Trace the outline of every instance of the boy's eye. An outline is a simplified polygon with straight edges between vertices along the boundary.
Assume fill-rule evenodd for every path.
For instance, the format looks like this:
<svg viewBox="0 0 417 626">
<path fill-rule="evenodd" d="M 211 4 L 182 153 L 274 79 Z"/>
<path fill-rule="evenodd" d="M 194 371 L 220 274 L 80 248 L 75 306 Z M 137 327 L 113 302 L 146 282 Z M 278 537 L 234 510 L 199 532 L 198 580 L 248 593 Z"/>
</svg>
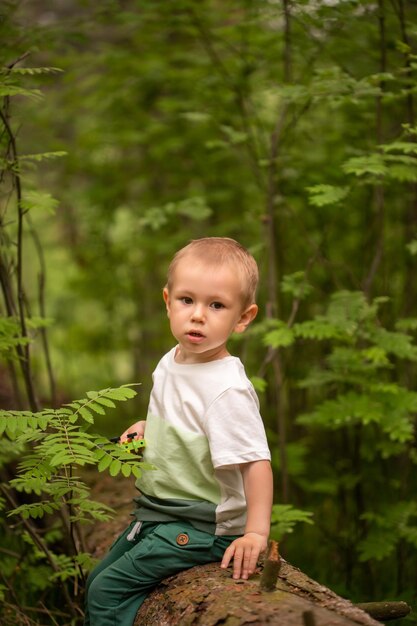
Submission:
<svg viewBox="0 0 417 626">
<path fill-rule="evenodd" d="M 181 297 L 180 300 L 183 304 L 192 304 L 192 298 L 188 297 Z"/>
<path fill-rule="evenodd" d="M 218 302 L 213 302 L 211 305 L 211 307 L 217 310 L 224 308 L 224 305 L 222 303 Z"/>
</svg>

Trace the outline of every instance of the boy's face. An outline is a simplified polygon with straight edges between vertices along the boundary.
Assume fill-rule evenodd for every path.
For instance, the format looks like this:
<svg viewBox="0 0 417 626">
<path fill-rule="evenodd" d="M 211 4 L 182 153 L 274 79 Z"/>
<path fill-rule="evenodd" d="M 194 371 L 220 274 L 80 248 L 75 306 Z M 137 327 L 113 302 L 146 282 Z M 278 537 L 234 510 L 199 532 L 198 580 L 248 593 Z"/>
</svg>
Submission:
<svg viewBox="0 0 417 626">
<path fill-rule="evenodd" d="M 179 348 L 176 357 L 176 362 L 187 363 L 201 363 L 223 358 L 229 354 L 225 345 L 232 332 L 242 333 L 257 314 L 257 305 L 253 304 L 244 308 L 242 304 L 241 284 L 238 270 L 230 266 L 212 267 L 190 254 L 180 259 L 175 269 L 171 288 L 163 291 L 172 333 L 178 342 Z"/>
</svg>

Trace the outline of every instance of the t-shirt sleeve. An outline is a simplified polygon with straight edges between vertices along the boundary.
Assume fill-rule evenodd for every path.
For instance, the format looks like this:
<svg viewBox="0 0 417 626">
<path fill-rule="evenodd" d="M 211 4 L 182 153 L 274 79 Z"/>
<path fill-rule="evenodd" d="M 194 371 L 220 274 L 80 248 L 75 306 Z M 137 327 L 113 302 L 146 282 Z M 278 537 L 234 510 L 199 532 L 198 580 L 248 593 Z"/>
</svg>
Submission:
<svg viewBox="0 0 417 626">
<path fill-rule="evenodd" d="M 249 389 L 239 388 L 229 388 L 220 395 L 211 405 L 206 413 L 205 430 L 208 438 L 213 465 L 215 469 L 225 466 L 238 464 L 260 460 L 270 460 L 271 457 L 263 423 L 259 410 L 259 404 L 255 392 Z"/>
</svg>

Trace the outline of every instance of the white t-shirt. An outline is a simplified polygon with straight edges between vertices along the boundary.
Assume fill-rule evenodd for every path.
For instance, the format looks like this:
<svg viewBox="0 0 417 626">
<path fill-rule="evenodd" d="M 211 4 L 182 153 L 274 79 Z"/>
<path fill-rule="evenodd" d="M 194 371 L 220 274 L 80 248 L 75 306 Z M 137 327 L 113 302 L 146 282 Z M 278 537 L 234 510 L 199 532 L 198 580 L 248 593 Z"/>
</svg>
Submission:
<svg viewBox="0 0 417 626">
<path fill-rule="evenodd" d="M 137 499 L 139 508 L 135 513 L 137 519 L 156 520 L 185 518 L 197 527 L 219 535 L 238 535 L 244 532 L 246 517 L 246 503 L 239 464 L 261 460 L 269 460 L 270 456 L 264 426 L 259 411 L 259 401 L 240 360 L 232 355 L 223 359 L 200 364 L 179 364 L 174 361 L 175 347 L 160 360 L 153 376 L 154 384 L 150 398 L 145 435 L 146 445 L 143 460 L 157 469 L 147 471 L 135 482 L 143 496 Z"/>
</svg>

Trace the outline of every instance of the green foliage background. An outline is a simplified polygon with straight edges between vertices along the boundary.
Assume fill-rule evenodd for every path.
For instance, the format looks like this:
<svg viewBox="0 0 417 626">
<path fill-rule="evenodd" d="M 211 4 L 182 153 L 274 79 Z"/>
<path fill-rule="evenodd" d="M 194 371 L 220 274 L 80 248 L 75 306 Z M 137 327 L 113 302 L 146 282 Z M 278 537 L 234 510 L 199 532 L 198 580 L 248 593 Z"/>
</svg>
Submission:
<svg viewBox="0 0 417 626">
<path fill-rule="evenodd" d="M 16 137 L 22 186 L 24 305 L 37 398 L 41 406 L 59 406 L 91 390 L 141 381 L 140 391 L 124 410 L 95 418 L 98 434 L 112 437 L 145 413 L 153 368 L 172 342 L 161 297 L 167 265 L 174 251 L 196 236 L 230 235 L 249 247 L 259 262 L 262 278 L 259 292 L 260 316 L 244 338 L 232 340 L 231 350 L 242 357 L 258 389 L 273 454 L 276 485 L 275 531 L 286 536 L 281 548 L 286 558 L 320 581 L 353 600 L 405 599 L 414 604 L 417 575 L 416 387 L 417 131 L 416 118 L 417 6 L 409 0 L 340 0 L 336 2 L 255 0 L 234 1 L 155 0 L 31 2 L 6 1 L 1 13 L 1 107 Z M 4 409 L 25 409 L 24 387 L 15 356 L 16 346 L 27 347 L 16 312 L 7 309 L 6 284 L 16 291 L 18 222 L 10 143 L 3 124 L 1 139 L 0 253 L 3 300 L 0 305 L 1 396 Z M 311 511 L 313 524 L 294 525 L 288 504 L 300 510 L 295 521 L 311 521 L 305 511 Z M 4 437 L 4 467 L 10 472 L 8 440 Z M 51 365 L 48 374 L 45 347 L 46 326 Z"/>
</svg>

